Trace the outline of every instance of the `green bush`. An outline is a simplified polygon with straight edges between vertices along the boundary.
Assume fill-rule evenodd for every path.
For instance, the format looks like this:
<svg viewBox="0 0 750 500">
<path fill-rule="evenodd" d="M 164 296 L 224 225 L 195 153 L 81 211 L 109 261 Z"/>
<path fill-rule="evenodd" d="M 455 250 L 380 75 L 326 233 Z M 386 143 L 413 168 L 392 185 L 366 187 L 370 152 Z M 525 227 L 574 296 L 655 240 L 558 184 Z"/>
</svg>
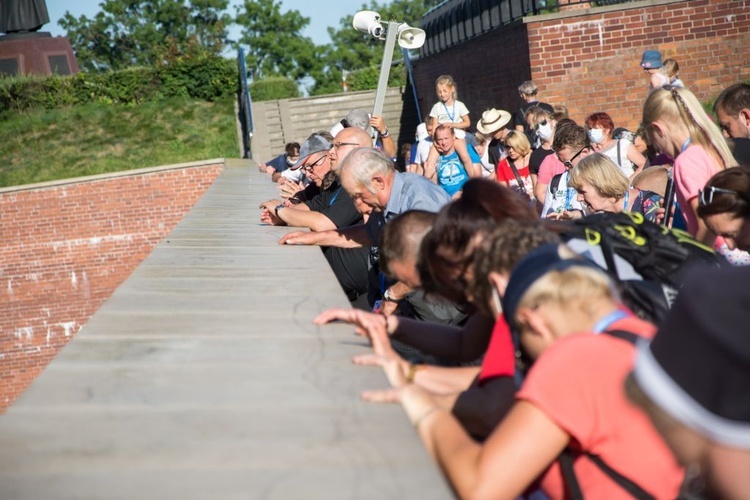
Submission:
<svg viewBox="0 0 750 500">
<path fill-rule="evenodd" d="M 380 72 L 380 66 L 372 66 L 350 72 L 347 77 L 347 86 L 349 90 L 354 91 L 377 89 Z M 402 63 L 391 68 L 389 75 L 388 86 L 393 87 L 405 86 L 406 82 L 405 68 Z"/>
<path fill-rule="evenodd" d="M 253 82 L 248 86 L 252 101 L 259 102 L 264 101 L 299 97 L 300 93 L 297 83 L 293 80 L 285 77 L 276 76 L 266 78 Z"/>
<path fill-rule="evenodd" d="M 35 109 L 52 109 L 66 106 L 95 103 L 138 104 L 145 101 L 175 97 L 185 97 L 213 101 L 234 95 L 237 87 L 237 69 L 234 61 L 211 55 L 195 55 L 171 60 L 158 67 L 135 67 L 117 71 L 98 73 L 81 73 L 71 76 L 20 76 L 0 79 L 0 112 L 25 112 Z"/>
</svg>

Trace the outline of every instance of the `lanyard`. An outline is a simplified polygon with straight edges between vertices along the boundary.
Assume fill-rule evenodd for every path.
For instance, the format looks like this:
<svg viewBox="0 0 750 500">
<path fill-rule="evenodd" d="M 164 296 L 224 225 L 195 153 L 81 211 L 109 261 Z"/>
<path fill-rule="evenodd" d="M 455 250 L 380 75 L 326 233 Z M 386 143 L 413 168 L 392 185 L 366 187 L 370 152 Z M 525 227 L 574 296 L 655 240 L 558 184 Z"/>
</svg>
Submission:
<svg viewBox="0 0 750 500">
<path fill-rule="evenodd" d="M 629 189 L 628 189 L 625 194 L 625 197 L 623 211 L 628 211 L 629 201 Z"/>
<path fill-rule="evenodd" d="M 593 328 L 593 333 L 598 334 L 604 332 L 613 324 L 621 319 L 629 316 L 629 313 L 621 309 L 617 309 L 607 315 L 596 323 Z"/>
<path fill-rule="evenodd" d="M 689 136 L 683 144 L 681 148 L 681 153 L 685 151 L 689 146 L 691 142 L 691 138 Z"/>
<path fill-rule="evenodd" d="M 569 210 L 572 208 L 571 203 L 572 194 L 574 191 L 572 188 L 568 187 L 568 172 L 567 170 L 564 174 L 564 178 L 566 185 L 566 192 L 565 203 L 563 209 L 565 211 Z"/>
<path fill-rule="evenodd" d="M 444 108 L 446 113 L 452 122 L 455 122 L 455 100 L 452 106 L 452 112 L 449 112 L 447 107 L 444 102 L 442 104 Z"/>
<path fill-rule="evenodd" d="M 339 188 L 336 192 L 331 199 L 329 203 L 329 207 L 331 207 L 335 201 L 340 192 L 342 188 L 343 187 L 339 187 Z"/>
</svg>

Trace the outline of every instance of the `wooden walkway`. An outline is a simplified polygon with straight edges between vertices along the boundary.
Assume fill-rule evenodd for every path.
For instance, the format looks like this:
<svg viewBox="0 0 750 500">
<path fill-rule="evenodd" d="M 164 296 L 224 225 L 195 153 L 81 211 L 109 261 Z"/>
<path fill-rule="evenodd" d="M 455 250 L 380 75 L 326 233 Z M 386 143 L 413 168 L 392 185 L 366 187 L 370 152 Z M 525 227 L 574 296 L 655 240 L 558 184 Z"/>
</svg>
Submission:
<svg viewBox="0 0 750 500">
<path fill-rule="evenodd" d="M 361 390 L 388 387 L 381 369 L 353 366 L 350 358 L 370 348 L 345 325 L 314 326 L 310 320 L 325 307 L 349 305 L 318 248 L 280 247 L 276 242 L 288 229 L 259 225 L 258 202 L 275 196 L 274 186 L 247 161 L 229 160 L 223 173 L 192 210 L 112 296 L 27 391 L 0 418 L 0 499 L 25 499 L 319 499 L 450 498 L 450 492 L 399 405 L 374 405 L 358 400 Z"/>
</svg>

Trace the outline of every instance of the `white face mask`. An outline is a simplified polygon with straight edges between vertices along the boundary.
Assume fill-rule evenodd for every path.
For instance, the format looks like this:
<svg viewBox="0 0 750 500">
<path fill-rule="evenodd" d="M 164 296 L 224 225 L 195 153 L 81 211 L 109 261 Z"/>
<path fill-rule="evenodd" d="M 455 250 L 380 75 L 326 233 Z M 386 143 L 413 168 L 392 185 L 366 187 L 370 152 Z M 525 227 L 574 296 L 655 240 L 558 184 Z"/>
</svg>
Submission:
<svg viewBox="0 0 750 500">
<path fill-rule="evenodd" d="M 553 139 L 553 133 L 551 124 L 548 122 L 543 125 L 539 125 L 536 131 L 537 136 L 543 141 L 547 141 Z"/>
<path fill-rule="evenodd" d="M 289 166 L 293 166 L 296 162 L 296 160 L 291 159 L 288 155 L 286 158 L 286 161 Z"/>
<path fill-rule="evenodd" d="M 589 129 L 588 132 L 589 139 L 590 139 L 592 143 L 597 144 L 601 143 L 604 138 L 604 131 L 601 129 Z"/>
</svg>

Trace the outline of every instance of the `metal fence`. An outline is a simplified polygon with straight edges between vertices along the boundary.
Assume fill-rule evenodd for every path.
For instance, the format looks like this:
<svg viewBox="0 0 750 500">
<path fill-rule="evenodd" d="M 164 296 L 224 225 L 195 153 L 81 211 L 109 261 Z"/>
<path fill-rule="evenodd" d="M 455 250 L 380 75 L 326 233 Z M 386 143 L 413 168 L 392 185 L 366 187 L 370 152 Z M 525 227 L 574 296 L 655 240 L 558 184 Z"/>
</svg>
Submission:
<svg viewBox="0 0 750 500">
<path fill-rule="evenodd" d="M 426 40 L 420 51 L 420 57 L 429 56 L 529 15 L 558 12 L 558 0 L 447 0 L 428 11 L 422 18 L 419 25 L 427 34 Z M 635 0 L 571 0 L 566 5 L 587 3 L 593 6 L 599 6 L 630 2 Z"/>
<path fill-rule="evenodd" d="M 254 132 L 254 127 L 252 111 L 252 104 L 247 81 L 247 75 L 244 50 L 241 47 L 238 52 L 238 93 L 237 98 L 239 113 L 238 117 L 242 131 L 242 144 L 243 158 L 251 158 L 252 154 L 251 145 Z"/>
</svg>

